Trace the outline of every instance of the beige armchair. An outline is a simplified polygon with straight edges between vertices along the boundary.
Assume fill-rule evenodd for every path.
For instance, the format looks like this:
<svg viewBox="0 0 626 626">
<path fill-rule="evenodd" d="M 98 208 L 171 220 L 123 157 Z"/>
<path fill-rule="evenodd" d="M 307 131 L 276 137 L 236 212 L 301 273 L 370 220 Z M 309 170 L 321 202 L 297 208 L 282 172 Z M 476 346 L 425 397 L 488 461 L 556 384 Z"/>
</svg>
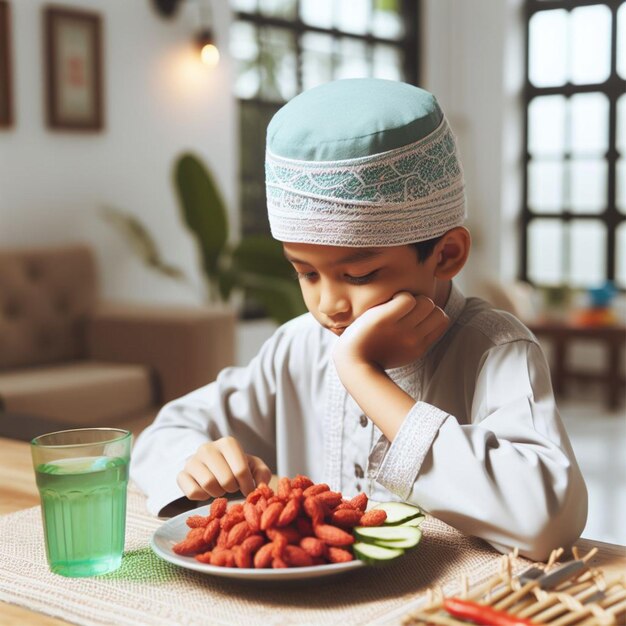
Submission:
<svg viewBox="0 0 626 626">
<path fill-rule="evenodd" d="M 89 247 L 81 244 L 58 248 L 0 251 L 0 415 L 5 423 L 10 420 L 12 433 L 29 430 L 28 419 L 39 424 L 49 421 L 52 427 L 119 426 L 138 432 L 153 419 L 162 404 L 212 380 L 222 368 L 234 362 L 234 315 L 229 311 L 206 308 L 160 307 L 141 305 L 104 305 L 99 303 L 95 259 Z"/>
</svg>

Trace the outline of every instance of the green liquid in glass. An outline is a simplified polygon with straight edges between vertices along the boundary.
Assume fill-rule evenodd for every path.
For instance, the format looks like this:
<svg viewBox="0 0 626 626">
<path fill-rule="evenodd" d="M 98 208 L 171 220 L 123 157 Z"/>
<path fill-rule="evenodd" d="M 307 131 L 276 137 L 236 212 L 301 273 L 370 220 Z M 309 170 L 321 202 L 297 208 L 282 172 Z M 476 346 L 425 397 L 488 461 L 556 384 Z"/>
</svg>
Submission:
<svg viewBox="0 0 626 626">
<path fill-rule="evenodd" d="M 126 507 L 126 488 L 128 480 L 128 462 L 125 458 L 109 457 L 83 457 L 71 459 L 65 459 L 39 465 L 36 469 L 36 478 L 41 497 L 43 521 L 48 559 L 52 571 L 58 574 L 75 577 L 96 575 L 113 571 L 120 566 L 124 546 Z"/>
</svg>

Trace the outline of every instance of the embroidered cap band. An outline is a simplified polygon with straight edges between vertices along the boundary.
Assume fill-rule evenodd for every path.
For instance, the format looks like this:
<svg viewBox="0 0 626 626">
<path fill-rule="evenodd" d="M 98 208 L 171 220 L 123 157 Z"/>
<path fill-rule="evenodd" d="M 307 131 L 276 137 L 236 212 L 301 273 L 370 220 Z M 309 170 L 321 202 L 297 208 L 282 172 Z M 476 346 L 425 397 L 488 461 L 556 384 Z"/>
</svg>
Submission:
<svg viewBox="0 0 626 626">
<path fill-rule="evenodd" d="M 353 247 L 402 245 L 436 237 L 463 223 L 465 216 L 465 201 L 463 177 L 454 136 L 434 97 L 424 90 L 402 83 L 377 79 L 352 79 L 328 83 L 297 96 L 276 114 L 269 125 L 266 158 L 266 190 L 271 234 L 280 241 L 310 243 Z"/>
</svg>

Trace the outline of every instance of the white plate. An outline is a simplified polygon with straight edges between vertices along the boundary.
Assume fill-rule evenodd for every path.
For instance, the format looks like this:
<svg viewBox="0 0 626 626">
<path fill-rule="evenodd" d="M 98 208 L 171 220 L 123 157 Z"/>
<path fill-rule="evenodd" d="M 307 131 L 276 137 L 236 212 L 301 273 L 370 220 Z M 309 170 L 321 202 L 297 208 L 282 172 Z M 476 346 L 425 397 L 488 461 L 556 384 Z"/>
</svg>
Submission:
<svg viewBox="0 0 626 626">
<path fill-rule="evenodd" d="M 367 566 L 363 561 L 358 560 L 342 563 L 304 567 L 296 567 L 275 569 L 234 568 L 214 566 L 201 563 L 193 557 L 180 556 L 172 551 L 173 546 L 184 539 L 189 530 L 185 520 L 191 515 L 208 515 L 210 506 L 209 505 L 180 514 L 168 520 L 156 530 L 151 539 L 151 547 L 156 554 L 163 559 L 175 565 L 188 569 L 208 574 L 229 578 L 263 580 L 293 580 L 314 578 L 334 575 Z"/>
</svg>

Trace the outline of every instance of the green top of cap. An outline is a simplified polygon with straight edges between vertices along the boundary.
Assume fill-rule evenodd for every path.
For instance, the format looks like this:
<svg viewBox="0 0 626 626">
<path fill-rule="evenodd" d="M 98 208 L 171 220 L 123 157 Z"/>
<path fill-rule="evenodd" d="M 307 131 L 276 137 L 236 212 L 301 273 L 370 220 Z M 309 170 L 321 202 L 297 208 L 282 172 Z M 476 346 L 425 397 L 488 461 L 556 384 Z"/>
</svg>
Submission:
<svg viewBox="0 0 626 626">
<path fill-rule="evenodd" d="M 305 161 L 332 161 L 367 157 L 411 144 L 425 137 L 435 130 L 441 122 L 443 114 L 434 96 L 425 90 L 402 82 L 379 79 L 343 79 L 324 84 L 306 91 L 292 99 L 275 114 L 267 128 L 267 149 L 276 156 Z"/>
</svg>

